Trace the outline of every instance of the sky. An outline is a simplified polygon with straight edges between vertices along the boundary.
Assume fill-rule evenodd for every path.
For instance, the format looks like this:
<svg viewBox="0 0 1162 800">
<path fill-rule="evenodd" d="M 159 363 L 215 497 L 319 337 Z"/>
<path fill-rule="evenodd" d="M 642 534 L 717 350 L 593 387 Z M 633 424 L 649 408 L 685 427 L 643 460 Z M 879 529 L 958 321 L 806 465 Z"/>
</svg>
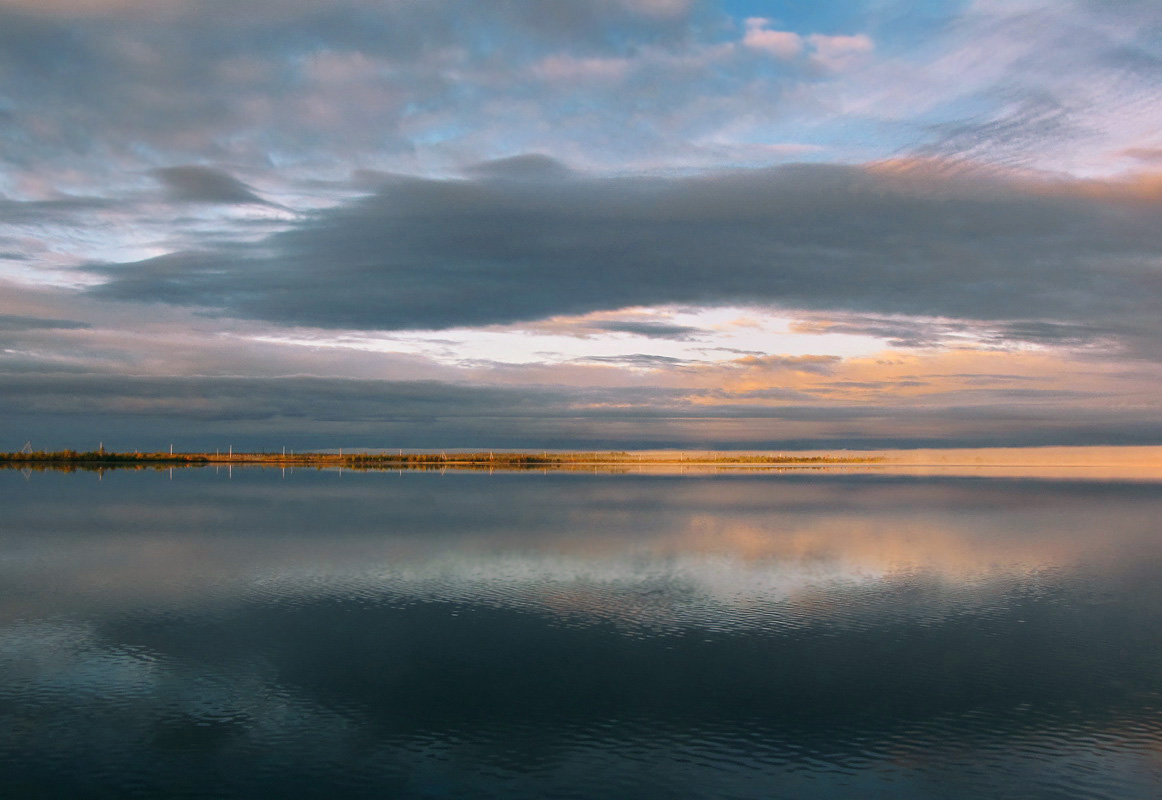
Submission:
<svg viewBox="0 0 1162 800">
<path fill-rule="evenodd" d="M 1152 0 L 718 0 L 0 0 L 0 449 L 111 449 L 318 448 L 815 449 L 1162 444 L 1162 5 Z"/>
</svg>

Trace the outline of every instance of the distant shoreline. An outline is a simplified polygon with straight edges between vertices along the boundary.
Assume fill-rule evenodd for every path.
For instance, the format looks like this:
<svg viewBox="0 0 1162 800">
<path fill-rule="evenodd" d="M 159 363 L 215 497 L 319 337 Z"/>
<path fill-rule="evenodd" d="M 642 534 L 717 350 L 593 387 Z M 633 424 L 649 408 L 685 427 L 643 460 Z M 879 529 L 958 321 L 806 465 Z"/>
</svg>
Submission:
<svg viewBox="0 0 1162 800">
<path fill-rule="evenodd" d="M 1152 481 L 1162 474 L 1162 446 L 1054 446 L 1050 447 L 907 449 L 868 451 L 719 451 L 697 450 L 608 451 L 447 451 L 426 449 L 420 452 L 368 450 L 328 452 L 196 452 L 32 451 L 0 453 L 0 470 L 84 472 L 103 472 L 111 470 L 167 470 L 202 467 L 235 467 L 368 471 L 579 471 L 672 473 L 676 472 L 844 470 L 873 471 L 880 474 L 997 475 L 1017 469 L 1024 475 L 1083 476 L 1149 476 Z"/>
<path fill-rule="evenodd" d="M 674 456 L 662 454 L 636 454 L 624 451 L 598 452 L 498 452 L 493 451 L 440 453 L 277 453 L 246 452 L 228 453 L 189 453 L 84 451 L 64 451 L 0 452 L 0 468 L 41 467 L 61 466 L 88 469 L 147 467 L 165 468 L 216 465 L 254 465 L 284 467 L 341 467 L 353 469 L 442 468 L 520 468 L 671 465 L 710 466 L 721 465 L 770 466 L 872 464 L 885 462 L 883 456 L 833 455 L 741 455 L 701 454 Z"/>
</svg>

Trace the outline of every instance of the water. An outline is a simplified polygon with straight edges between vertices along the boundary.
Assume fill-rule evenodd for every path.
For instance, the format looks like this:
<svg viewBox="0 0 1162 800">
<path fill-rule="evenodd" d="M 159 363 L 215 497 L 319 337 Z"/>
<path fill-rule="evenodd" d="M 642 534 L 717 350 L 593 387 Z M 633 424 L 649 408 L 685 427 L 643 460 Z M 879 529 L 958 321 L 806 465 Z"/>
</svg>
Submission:
<svg viewBox="0 0 1162 800">
<path fill-rule="evenodd" d="M 772 798 L 1155 798 L 1162 790 L 1162 482 L 990 475 L 896 475 L 823 471 L 666 475 L 548 473 L 370 473 L 208 468 L 162 472 L 0 474 L 0 789 L 5 797 Z"/>
</svg>

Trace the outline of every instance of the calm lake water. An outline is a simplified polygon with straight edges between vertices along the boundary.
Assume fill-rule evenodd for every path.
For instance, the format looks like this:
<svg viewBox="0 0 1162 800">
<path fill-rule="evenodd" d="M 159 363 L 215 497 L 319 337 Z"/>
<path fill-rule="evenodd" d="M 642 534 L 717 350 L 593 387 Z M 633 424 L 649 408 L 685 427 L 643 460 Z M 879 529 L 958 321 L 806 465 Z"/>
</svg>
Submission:
<svg viewBox="0 0 1162 800">
<path fill-rule="evenodd" d="M 1156 798 L 1162 795 L 1162 482 L 1003 475 L 898 475 L 817 471 L 666 475 L 290 471 L 210 468 L 162 472 L 0 474 L 0 792 L 4 797 L 541 798 Z"/>
</svg>

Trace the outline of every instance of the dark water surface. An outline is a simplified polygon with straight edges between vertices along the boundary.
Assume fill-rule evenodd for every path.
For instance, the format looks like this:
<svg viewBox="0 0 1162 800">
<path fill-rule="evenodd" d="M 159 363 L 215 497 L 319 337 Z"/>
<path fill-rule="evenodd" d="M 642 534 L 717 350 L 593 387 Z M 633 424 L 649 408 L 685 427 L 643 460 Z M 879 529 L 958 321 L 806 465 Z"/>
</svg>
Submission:
<svg viewBox="0 0 1162 800">
<path fill-rule="evenodd" d="M 1162 795 L 1162 486 L 1158 482 L 822 473 L 739 473 L 695 476 L 509 473 L 355 473 L 212 469 L 84 474 L 0 472 L 0 792 L 2 797 L 942 798 L 1156 798 Z"/>
</svg>

